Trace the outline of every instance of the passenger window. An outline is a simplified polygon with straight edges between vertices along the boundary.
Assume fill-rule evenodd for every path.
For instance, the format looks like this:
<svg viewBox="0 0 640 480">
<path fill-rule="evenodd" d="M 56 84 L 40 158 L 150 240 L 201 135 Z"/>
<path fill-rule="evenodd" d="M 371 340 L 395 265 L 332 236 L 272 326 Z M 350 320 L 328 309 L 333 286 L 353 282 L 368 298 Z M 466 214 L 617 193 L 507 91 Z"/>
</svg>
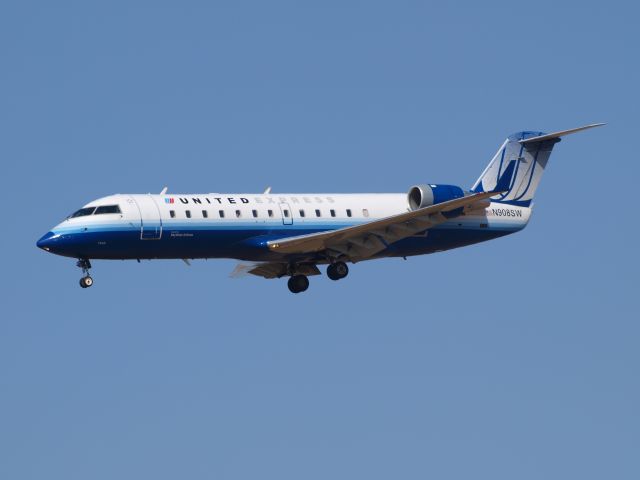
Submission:
<svg viewBox="0 0 640 480">
<path fill-rule="evenodd" d="M 191 218 L 191 214 L 190 210 L 186 210 L 185 213 L 187 218 Z"/>
<path fill-rule="evenodd" d="M 90 215 L 93 213 L 96 208 L 97 207 L 87 207 L 79 210 L 74 213 L 69 217 L 71 218 L 75 218 Z"/>
<path fill-rule="evenodd" d="M 351 209 L 347 209 L 346 211 L 347 217 L 352 217 L 352 213 Z"/>
<path fill-rule="evenodd" d="M 316 217 L 321 217 L 321 211 L 318 209 L 315 210 Z"/>
<path fill-rule="evenodd" d="M 258 211 L 254 209 L 253 211 L 252 209 L 252 214 L 254 218 L 257 218 L 258 216 Z"/>
<path fill-rule="evenodd" d="M 175 212 L 174 210 L 170 210 L 170 216 L 171 218 L 175 218 Z"/>
<path fill-rule="evenodd" d="M 269 217 L 273 217 L 273 210 L 268 210 L 268 215 Z"/>
<path fill-rule="evenodd" d="M 241 216 L 241 210 L 236 210 L 235 213 L 237 218 L 240 218 Z"/>
<path fill-rule="evenodd" d="M 331 217 L 335 217 L 336 215 L 336 213 L 334 209 L 331 209 L 330 212 Z"/>
<path fill-rule="evenodd" d="M 202 210 L 202 214 L 203 218 L 208 218 L 208 212 L 206 210 Z"/>
<path fill-rule="evenodd" d="M 100 206 L 95 210 L 94 214 L 118 214 L 122 213 L 118 205 L 108 205 L 104 206 Z"/>
<path fill-rule="evenodd" d="M 362 212 L 363 212 L 363 216 L 365 217 L 369 217 L 369 213 L 368 209 L 363 209 Z"/>
<path fill-rule="evenodd" d="M 220 218 L 224 218 L 225 217 L 225 213 L 224 210 L 219 210 L 219 216 Z"/>
<path fill-rule="evenodd" d="M 305 216 L 305 211 L 302 209 L 300 209 L 299 212 L 300 217 L 304 218 Z"/>
</svg>

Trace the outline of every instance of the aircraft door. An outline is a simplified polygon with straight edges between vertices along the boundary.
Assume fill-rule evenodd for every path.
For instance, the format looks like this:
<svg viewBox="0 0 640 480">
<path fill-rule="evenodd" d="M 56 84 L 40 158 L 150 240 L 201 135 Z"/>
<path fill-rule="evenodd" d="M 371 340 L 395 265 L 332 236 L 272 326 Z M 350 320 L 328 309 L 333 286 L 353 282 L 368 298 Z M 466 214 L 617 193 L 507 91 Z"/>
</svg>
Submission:
<svg viewBox="0 0 640 480">
<path fill-rule="evenodd" d="M 282 202 L 279 205 L 281 212 L 283 223 L 285 225 L 292 225 L 293 223 L 293 218 L 291 209 L 288 203 Z"/>
<path fill-rule="evenodd" d="M 132 197 L 137 206 L 140 213 L 141 225 L 141 240 L 159 240 L 162 235 L 162 222 L 159 208 L 153 197 L 150 195 L 137 195 Z"/>
</svg>

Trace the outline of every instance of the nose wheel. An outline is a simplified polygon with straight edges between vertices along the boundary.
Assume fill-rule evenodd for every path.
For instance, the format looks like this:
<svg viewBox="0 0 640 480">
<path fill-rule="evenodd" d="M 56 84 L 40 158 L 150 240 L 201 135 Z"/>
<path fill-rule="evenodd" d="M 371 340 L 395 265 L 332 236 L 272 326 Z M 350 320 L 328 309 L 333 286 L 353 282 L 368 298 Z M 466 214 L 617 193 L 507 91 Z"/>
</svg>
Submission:
<svg viewBox="0 0 640 480">
<path fill-rule="evenodd" d="M 79 259 L 76 265 L 81 268 L 84 276 L 80 279 L 79 283 L 82 288 L 90 288 L 93 284 L 93 278 L 89 275 L 89 271 L 91 267 L 91 262 L 87 259 Z"/>
</svg>

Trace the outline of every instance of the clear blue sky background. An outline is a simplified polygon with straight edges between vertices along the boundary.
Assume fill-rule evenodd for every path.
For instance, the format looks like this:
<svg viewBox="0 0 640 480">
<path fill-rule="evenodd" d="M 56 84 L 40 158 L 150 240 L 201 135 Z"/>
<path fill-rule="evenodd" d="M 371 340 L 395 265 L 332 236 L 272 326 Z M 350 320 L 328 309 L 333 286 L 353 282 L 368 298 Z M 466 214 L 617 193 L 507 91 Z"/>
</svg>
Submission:
<svg viewBox="0 0 640 480">
<path fill-rule="evenodd" d="M 637 9 L 632 2 L 477 2 L 454 5 L 420 2 L 148 2 L 13 3 L 0 6 L 0 160 L 2 164 L 3 208 L 0 343 L 0 479 L 386 479 L 640 478 L 640 413 L 637 216 L 639 79 Z M 106 262 L 95 261 L 93 289 L 80 290 L 75 262 L 37 250 L 34 241 L 66 215 L 94 198 L 117 192 L 160 192 L 259 191 L 272 184 L 274 191 L 403 192 L 418 182 L 448 182 L 470 187 L 508 133 L 524 129 L 558 130 L 602 120 L 609 126 L 567 138 L 557 147 L 538 194 L 533 221 L 523 233 L 473 247 L 430 256 L 357 264 L 347 280 L 337 283 L 315 276 L 307 294 L 291 296 L 283 281 L 227 278 L 236 262 Z"/>
</svg>

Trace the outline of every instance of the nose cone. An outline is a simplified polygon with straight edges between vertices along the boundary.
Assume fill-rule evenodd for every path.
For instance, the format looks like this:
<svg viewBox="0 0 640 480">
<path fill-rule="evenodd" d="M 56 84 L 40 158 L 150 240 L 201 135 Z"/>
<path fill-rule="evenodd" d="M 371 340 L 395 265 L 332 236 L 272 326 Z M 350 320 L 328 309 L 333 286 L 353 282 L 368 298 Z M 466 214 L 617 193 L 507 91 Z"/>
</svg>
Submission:
<svg viewBox="0 0 640 480">
<path fill-rule="evenodd" d="M 56 240 L 59 236 L 50 231 L 41 237 L 37 242 L 37 247 L 38 247 L 46 251 L 51 251 L 55 244 L 56 244 Z"/>
</svg>

